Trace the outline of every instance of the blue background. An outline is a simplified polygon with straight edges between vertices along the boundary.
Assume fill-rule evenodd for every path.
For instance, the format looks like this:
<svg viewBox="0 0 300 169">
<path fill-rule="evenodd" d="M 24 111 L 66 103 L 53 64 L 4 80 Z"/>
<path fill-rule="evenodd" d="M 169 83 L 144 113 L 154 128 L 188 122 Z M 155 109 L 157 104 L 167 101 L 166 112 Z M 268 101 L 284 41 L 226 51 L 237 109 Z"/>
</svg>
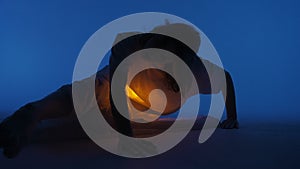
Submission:
<svg viewBox="0 0 300 169">
<path fill-rule="evenodd" d="M 268 0 L 235 1 L 197 0 L 182 1 L 176 0 L 163 0 L 142 1 L 138 0 L 108 1 L 66 1 L 54 0 L 46 2 L 30 1 L 0 0 L 0 108 L 1 116 L 6 116 L 27 102 L 42 98 L 62 85 L 71 82 L 73 69 L 78 54 L 85 41 L 99 28 L 109 22 L 122 16 L 138 12 L 155 11 L 173 14 L 183 18 L 193 23 L 205 33 L 215 46 L 226 69 L 231 72 L 236 86 L 237 101 L 239 117 L 243 119 L 299 120 L 300 115 L 298 98 L 300 91 L 299 83 L 300 39 L 300 6 L 298 0 Z"/>
</svg>

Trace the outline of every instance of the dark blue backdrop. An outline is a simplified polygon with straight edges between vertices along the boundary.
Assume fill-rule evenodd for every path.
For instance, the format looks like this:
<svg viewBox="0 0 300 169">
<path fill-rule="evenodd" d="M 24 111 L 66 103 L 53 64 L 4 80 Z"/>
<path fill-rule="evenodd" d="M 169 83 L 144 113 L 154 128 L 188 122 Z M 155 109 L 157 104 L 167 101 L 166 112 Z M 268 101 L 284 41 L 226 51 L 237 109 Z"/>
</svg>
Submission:
<svg viewBox="0 0 300 169">
<path fill-rule="evenodd" d="M 102 26 L 111 21 L 122 16 L 138 12 L 153 11 L 169 13 L 186 19 L 198 26 L 210 39 L 219 53 L 224 65 L 232 74 L 236 87 L 238 110 L 241 118 L 248 118 L 271 117 L 276 120 L 280 118 L 291 119 L 299 119 L 300 115 L 298 99 L 300 91 L 299 83 L 300 39 L 300 22 L 299 1 L 295 0 L 253 0 L 249 1 L 231 0 L 223 1 L 209 0 L 169 1 L 155 0 L 149 1 L 129 0 L 117 1 L 113 0 L 82 2 L 53 0 L 48 2 L 30 1 L 0 0 L 0 75 L 1 79 L 0 88 L 0 108 L 1 116 L 6 115 L 25 103 L 43 97 L 48 93 L 57 89 L 60 85 L 71 82 L 73 67 L 79 52 L 81 48 L 90 35 Z"/>
</svg>

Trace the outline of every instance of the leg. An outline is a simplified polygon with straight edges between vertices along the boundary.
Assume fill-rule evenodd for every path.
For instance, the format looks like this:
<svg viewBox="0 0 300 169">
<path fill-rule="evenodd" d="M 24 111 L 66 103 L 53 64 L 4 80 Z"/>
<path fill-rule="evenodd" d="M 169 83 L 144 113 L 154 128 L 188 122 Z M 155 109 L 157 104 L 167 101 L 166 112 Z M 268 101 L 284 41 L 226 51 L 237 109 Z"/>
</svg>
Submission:
<svg viewBox="0 0 300 169">
<path fill-rule="evenodd" d="M 32 133 L 34 129 L 40 121 L 49 119 L 58 118 L 75 115 L 73 104 L 72 95 L 72 85 L 64 85 L 56 91 L 44 98 L 35 102 L 29 103 L 22 107 L 18 110 L 12 115 L 3 121 L 0 125 L 0 148 L 3 148 L 5 156 L 12 158 L 12 157 L 16 156 L 23 146 L 27 144 Z M 108 93 L 109 88 L 108 79 L 109 67 L 107 66 L 98 72 L 97 71 L 96 82 L 96 94 L 98 102 L 99 108 L 104 112 L 110 112 L 108 103 L 109 101 L 108 97 Z M 75 82 L 83 85 L 83 88 L 88 81 L 93 79 L 87 78 L 77 82 Z M 84 96 L 84 101 L 90 102 L 91 96 Z M 108 113 L 104 114 L 109 118 Z"/>
<path fill-rule="evenodd" d="M 73 107 L 71 93 L 71 84 L 63 86 L 55 92 L 40 100 L 35 102 L 29 103 L 22 107 L 18 110 L 12 115 L 3 121 L 0 125 L 0 147 L 3 147 L 3 152 L 6 157 L 11 158 L 17 155 L 21 148 L 27 144 L 34 129 L 39 122 L 39 121 L 51 118 L 58 118 L 69 115 L 73 112 Z"/>
<path fill-rule="evenodd" d="M 72 113 L 74 113 L 74 111 L 72 99 L 72 86 L 70 85 L 65 85 L 60 88 L 60 89 L 41 100 L 36 102 L 32 103 L 35 109 L 35 117 L 36 115 L 38 121 L 45 120 L 45 119 L 58 118 L 70 115 Z"/>
</svg>

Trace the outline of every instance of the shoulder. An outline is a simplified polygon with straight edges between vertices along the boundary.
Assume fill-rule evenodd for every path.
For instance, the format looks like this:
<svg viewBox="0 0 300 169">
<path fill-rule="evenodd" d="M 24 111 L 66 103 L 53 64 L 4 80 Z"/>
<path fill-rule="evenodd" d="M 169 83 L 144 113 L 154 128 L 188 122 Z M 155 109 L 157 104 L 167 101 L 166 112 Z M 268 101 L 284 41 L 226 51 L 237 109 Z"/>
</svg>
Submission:
<svg viewBox="0 0 300 169">
<path fill-rule="evenodd" d="M 141 34 L 143 32 L 123 32 L 125 33 L 121 33 L 117 34 L 117 35 L 114 41 L 113 46 L 114 46 L 121 41 L 127 38 Z"/>
<path fill-rule="evenodd" d="M 122 53 L 122 54 L 130 51 L 130 52 L 144 48 L 145 45 L 150 38 L 151 40 L 152 35 L 150 34 L 139 32 L 124 32 L 126 33 L 121 33 L 117 35 L 114 41 L 112 48 L 112 52 L 115 54 Z"/>
</svg>

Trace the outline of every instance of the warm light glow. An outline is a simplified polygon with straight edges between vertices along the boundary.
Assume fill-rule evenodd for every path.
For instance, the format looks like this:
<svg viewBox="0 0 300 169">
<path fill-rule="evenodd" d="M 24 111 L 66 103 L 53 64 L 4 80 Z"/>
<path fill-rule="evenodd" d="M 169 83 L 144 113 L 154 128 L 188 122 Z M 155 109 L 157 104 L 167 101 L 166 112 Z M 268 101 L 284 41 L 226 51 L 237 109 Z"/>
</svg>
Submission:
<svg viewBox="0 0 300 169">
<path fill-rule="evenodd" d="M 147 107 L 148 107 L 148 106 L 144 100 L 139 97 L 137 93 L 127 85 L 126 85 L 125 89 L 126 93 L 127 96 L 134 101 L 138 103 Z"/>
</svg>

